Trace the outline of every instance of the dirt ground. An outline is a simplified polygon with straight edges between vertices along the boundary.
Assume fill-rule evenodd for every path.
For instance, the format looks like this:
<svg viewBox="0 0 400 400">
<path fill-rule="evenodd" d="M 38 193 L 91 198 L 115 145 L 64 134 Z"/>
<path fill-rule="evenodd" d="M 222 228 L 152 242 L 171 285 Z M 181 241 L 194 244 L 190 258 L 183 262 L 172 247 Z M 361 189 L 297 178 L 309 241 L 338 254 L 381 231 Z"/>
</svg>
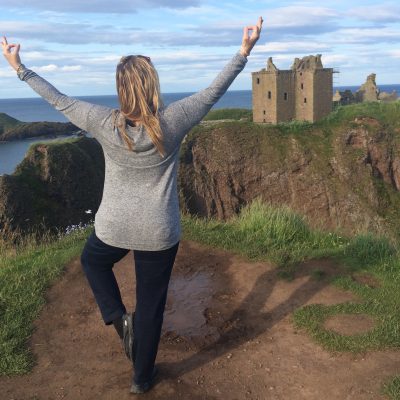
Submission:
<svg viewBox="0 0 400 400">
<path fill-rule="evenodd" d="M 332 272 L 340 268 L 328 260 L 314 261 L 298 268 L 301 272 L 291 283 L 278 279 L 275 268 L 267 263 L 251 263 L 240 257 L 227 252 L 208 248 L 192 242 L 182 241 L 177 257 L 171 282 L 162 338 L 157 361 L 160 371 L 156 386 L 142 399 L 208 399 L 335 400 L 372 400 L 385 399 L 379 392 L 382 382 L 400 371 L 400 352 L 389 351 L 373 352 L 357 356 L 346 354 L 330 354 L 314 343 L 306 333 L 296 330 L 291 321 L 292 310 L 306 304 L 315 303 L 330 304 L 357 300 L 353 295 L 328 285 L 326 280 L 318 281 L 310 278 L 307 272 L 314 268 Z M 5 400 L 86 399 L 127 399 L 135 397 L 129 393 L 132 369 L 122 350 L 120 342 L 113 328 L 104 326 L 80 265 L 78 258 L 66 268 L 66 274 L 48 291 L 47 303 L 35 325 L 36 329 L 30 344 L 38 362 L 30 374 L 13 378 L 0 377 L 0 398 Z M 130 252 L 115 268 L 123 297 L 129 310 L 134 303 L 133 257 Z"/>
</svg>

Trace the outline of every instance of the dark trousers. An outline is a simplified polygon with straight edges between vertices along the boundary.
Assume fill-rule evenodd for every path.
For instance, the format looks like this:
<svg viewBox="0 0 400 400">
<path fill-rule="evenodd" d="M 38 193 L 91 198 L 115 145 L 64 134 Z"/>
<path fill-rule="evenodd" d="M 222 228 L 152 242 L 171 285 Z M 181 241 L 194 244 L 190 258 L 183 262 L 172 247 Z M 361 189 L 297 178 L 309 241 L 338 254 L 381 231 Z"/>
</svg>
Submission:
<svg viewBox="0 0 400 400">
<path fill-rule="evenodd" d="M 135 351 L 135 382 L 139 384 L 147 382 L 151 379 L 159 343 L 169 281 L 176 254 L 179 246 L 179 242 L 171 248 L 159 251 L 145 251 L 133 250 L 136 276 L 136 306 L 134 323 Z M 81 263 L 102 315 L 105 324 L 111 324 L 113 320 L 122 316 L 126 311 L 112 267 L 127 254 L 130 250 L 108 245 L 101 241 L 93 232 L 88 239 L 81 255 Z"/>
</svg>

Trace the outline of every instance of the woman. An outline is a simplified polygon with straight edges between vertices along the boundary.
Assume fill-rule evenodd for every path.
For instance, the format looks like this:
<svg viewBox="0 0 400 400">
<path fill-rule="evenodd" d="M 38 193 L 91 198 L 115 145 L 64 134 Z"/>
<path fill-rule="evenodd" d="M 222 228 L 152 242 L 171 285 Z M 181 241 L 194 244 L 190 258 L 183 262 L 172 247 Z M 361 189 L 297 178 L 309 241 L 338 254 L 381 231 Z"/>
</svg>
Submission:
<svg viewBox="0 0 400 400">
<path fill-rule="evenodd" d="M 120 109 L 116 110 L 78 100 L 62 94 L 45 80 L 23 65 L 19 56 L 20 44 L 8 44 L 5 36 L 2 42 L 3 54 L 12 67 L 17 71 L 18 77 L 81 129 L 89 132 L 102 144 L 105 160 L 105 178 L 102 202 L 95 216 L 95 230 L 88 239 L 81 256 L 82 265 L 106 325 L 113 325 L 123 342 L 124 350 L 134 366 L 131 393 L 143 393 L 150 390 L 157 372 L 155 365 L 169 281 L 180 239 L 180 220 L 177 190 L 177 178 L 179 149 L 183 139 L 192 127 L 200 122 L 210 109 L 226 91 L 232 82 L 245 66 L 249 54 L 259 37 L 263 21 L 260 16 L 257 25 L 244 28 L 241 48 L 208 88 L 163 108 L 161 103 L 158 75 L 149 57 L 133 56 L 123 57 L 117 66 L 116 81 Z M 112 268 L 121 259 L 132 249 L 134 254 L 136 278 L 136 309 L 134 314 L 127 314 Z"/>
</svg>

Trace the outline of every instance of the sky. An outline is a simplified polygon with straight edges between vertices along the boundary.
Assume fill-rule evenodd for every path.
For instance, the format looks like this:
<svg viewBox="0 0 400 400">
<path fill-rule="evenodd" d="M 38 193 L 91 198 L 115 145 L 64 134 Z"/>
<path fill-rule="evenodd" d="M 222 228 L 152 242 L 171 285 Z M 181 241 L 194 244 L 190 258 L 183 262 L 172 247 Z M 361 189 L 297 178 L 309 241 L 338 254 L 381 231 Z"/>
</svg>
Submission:
<svg viewBox="0 0 400 400">
<path fill-rule="evenodd" d="M 0 35 L 6 35 L 10 43 L 20 43 L 22 62 L 49 81 L 61 91 L 71 96 L 108 95 L 115 94 L 115 66 L 122 55 L 139 54 L 150 56 L 159 74 L 162 92 L 192 92 L 206 87 L 239 49 L 244 25 L 255 25 L 260 14 L 265 19 L 260 38 L 249 58 L 247 66 L 231 86 L 230 90 L 251 90 L 251 73 L 266 66 L 267 58 L 271 56 L 279 69 L 289 69 L 294 58 L 314 54 L 322 54 L 323 66 L 339 70 L 334 79 L 334 86 L 362 84 L 370 73 L 377 73 L 377 84 L 400 84 L 400 4 L 396 1 L 355 0 L 299 1 L 240 0 L 225 1 L 189 0 L 164 1 L 158 0 L 65 0 L 13 0 L 0 4 Z M 23 82 L 19 81 L 5 59 L 0 58 L 0 98 L 35 97 L 35 93 Z"/>
</svg>

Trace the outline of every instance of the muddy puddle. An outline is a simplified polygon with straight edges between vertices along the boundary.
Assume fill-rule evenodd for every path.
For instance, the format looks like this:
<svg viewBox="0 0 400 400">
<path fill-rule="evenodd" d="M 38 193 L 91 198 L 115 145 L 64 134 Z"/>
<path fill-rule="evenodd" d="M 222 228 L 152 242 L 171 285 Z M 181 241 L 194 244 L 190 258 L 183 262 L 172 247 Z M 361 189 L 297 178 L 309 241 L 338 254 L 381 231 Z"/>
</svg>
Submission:
<svg viewBox="0 0 400 400">
<path fill-rule="evenodd" d="M 196 342 L 204 340 L 205 337 L 214 337 L 218 336 L 217 328 L 208 324 L 206 313 L 212 302 L 213 293 L 216 289 L 216 284 L 211 273 L 203 271 L 198 271 L 193 273 L 173 276 L 170 282 L 167 303 L 164 318 L 163 330 L 165 335 L 182 337 L 187 340 Z"/>
</svg>

